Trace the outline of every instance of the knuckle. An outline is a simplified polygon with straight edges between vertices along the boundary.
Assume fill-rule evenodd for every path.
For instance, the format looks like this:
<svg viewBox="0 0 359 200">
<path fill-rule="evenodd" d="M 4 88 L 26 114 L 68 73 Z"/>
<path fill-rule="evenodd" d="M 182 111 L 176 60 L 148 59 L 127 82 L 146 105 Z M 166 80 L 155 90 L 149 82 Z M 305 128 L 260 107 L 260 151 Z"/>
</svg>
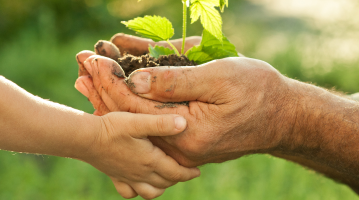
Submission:
<svg viewBox="0 0 359 200">
<path fill-rule="evenodd" d="M 171 174 L 169 178 L 171 182 L 172 181 L 177 182 L 182 180 L 184 177 L 180 172 L 173 172 L 175 173 Z"/>
<path fill-rule="evenodd" d="M 135 181 L 139 181 L 143 180 L 143 174 L 138 172 L 133 172 L 135 173 L 132 173 L 129 177 L 130 180 Z"/>
<path fill-rule="evenodd" d="M 143 162 L 143 166 L 147 168 L 152 169 L 156 167 L 156 160 L 154 160 L 154 159 L 150 157 L 150 158 L 144 160 Z"/>
<path fill-rule="evenodd" d="M 186 76 L 181 72 L 185 72 L 180 68 L 172 68 L 168 69 L 167 67 L 165 68 L 157 69 L 155 70 L 159 70 L 152 75 L 156 75 L 156 80 L 152 84 L 153 87 L 156 92 L 156 96 L 159 98 L 166 98 L 167 100 L 171 100 L 175 98 L 175 93 L 178 93 L 180 88 L 184 86 L 178 87 L 178 83 L 186 82 Z"/>
<path fill-rule="evenodd" d="M 113 112 L 109 113 L 109 114 L 118 116 L 120 117 L 117 118 L 114 118 L 113 123 L 117 125 L 121 126 L 121 130 L 125 133 L 127 133 L 131 135 L 133 133 L 138 129 L 138 120 L 134 115 L 133 113 L 125 112 L 121 112 L 120 115 L 117 114 L 119 113 Z M 118 120 L 121 120 L 126 119 L 122 122 L 124 123 L 118 123 L 117 119 Z"/>
<path fill-rule="evenodd" d="M 170 131 L 169 124 L 169 120 L 168 122 L 167 118 L 163 117 L 159 117 L 158 119 L 157 117 L 156 126 L 156 131 L 159 133 L 166 133 Z"/>
<path fill-rule="evenodd" d="M 142 127 L 141 129 L 142 125 L 135 117 L 131 116 L 129 121 L 128 122 L 125 127 L 125 130 L 131 134 L 132 136 L 132 134 L 141 133 Z"/>
</svg>

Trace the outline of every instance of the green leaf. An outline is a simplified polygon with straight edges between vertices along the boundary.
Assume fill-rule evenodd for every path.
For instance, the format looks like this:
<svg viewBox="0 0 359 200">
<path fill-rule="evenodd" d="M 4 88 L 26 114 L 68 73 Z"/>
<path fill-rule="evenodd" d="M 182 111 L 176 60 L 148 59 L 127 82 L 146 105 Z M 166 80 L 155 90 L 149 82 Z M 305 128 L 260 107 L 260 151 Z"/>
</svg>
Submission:
<svg viewBox="0 0 359 200">
<path fill-rule="evenodd" d="M 205 29 L 209 32 L 219 40 L 222 41 L 222 19 L 219 12 L 215 8 L 215 7 L 220 6 L 220 2 L 217 0 L 191 0 L 191 4 L 190 8 L 191 12 L 191 23 L 192 23 L 196 22 L 201 16 L 201 23 Z"/>
<path fill-rule="evenodd" d="M 152 47 L 150 44 L 149 48 L 149 52 L 150 56 L 157 58 L 159 58 L 160 55 L 168 55 L 175 54 L 175 51 L 171 49 L 164 47 L 156 45 L 154 46 L 156 47 Z"/>
<path fill-rule="evenodd" d="M 220 6 L 219 6 L 221 10 L 222 14 L 224 11 L 225 6 L 228 7 L 228 0 L 219 0 L 220 2 L 219 1 Z"/>
<path fill-rule="evenodd" d="M 127 21 L 122 21 L 122 23 L 126 25 L 129 28 L 135 31 L 144 37 L 149 38 L 155 41 L 155 42 L 170 39 L 174 34 L 174 30 L 171 23 L 168 19 L 164 17 L 154 16 L 147 16 L 143 17 L 139 17 L 132 20 Z"/>
<path fill-rule="evenodd" d="M 222 41 L 224 42 L 221 42 L 215 37 L 208 32 L 209 31 L 204 30 L 203 32 L 201 44 L 192 48 L 186 53 L 189 60 L 192 60 L 199 64 L 202 64 L 208 62 L 212 60 L 219 59 L 227 57 L 238 57 L 238 54 L 236 50 L 234 45 L 230 43 L 230 42 L 226 37 L 222 35 Z"/>
</svg>

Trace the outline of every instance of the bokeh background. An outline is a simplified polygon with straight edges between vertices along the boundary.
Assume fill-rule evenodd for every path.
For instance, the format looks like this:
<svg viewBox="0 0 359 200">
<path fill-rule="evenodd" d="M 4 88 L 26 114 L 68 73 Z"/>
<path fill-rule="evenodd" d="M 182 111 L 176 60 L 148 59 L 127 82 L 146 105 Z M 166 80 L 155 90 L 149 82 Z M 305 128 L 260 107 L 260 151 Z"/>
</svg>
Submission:
<svg viewBox="0 0 359 200">
<path fill-rule="evenodd" d="M 91 113 L 93 109 L 90 102 L 72 87 L 77 77 L 76 53 L 85 49 L 91 50 L 98 39 L 109 39 L 114 34 L 120 32 L 133 33 L 125 28 L 121 21 L 148 14 L 154 14 L 168 17 L 175 27 L 175 38 L 181 37 L 181 0 L 175 0 L 106 0 L 0 0 L 0 74 L 8 78 L 35 95 Z M 306 82 L 310 82 L 326 88 L 334 88 L 349 94 L 359 91 L 359 13 L 359 2 L 355 0 L 231 0 L 223 15 L 224 33 L 236 46 L 238 51 L 249 57 L 257 58 L 268 62 L 285 75 Z M 253 155 L 220 164 L 209 164 L 201 167 L 202 173 L 201 177 L 185 183 L 180 183 L 170 188 L 159 199 L 184 200 L 215 199 L 276 200 L 357 199 L 357 197 L 347 186 L 336 183 L 314 172 L 292 163 L 266 155 Z M 121 199 L 109 178 L 89 165 L 76 160 L 49 156 L 21 154 L 12 152 L 0 151 L 0 200 L 14 200 L 35 199 L 39 200 L 74 199 Z M 189 26 L 188 35 L 201 35 L 201 25 L 198 23 Z"/>
</svg>

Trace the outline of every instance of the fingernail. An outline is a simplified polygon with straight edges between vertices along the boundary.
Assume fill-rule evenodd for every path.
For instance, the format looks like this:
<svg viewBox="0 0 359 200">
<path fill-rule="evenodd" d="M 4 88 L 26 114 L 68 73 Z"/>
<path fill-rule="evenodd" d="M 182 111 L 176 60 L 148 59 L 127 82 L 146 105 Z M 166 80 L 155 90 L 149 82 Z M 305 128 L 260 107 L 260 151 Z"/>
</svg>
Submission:
<svg viewBox="0 0 359 200">
<path fill-rule="evenodd" d="M 136 72 L 130 76 L 130 81 L 133 86 L 132 90 L 136 93 L 141 94 L 145 94 L 150 92 L 151 88 L 151 74 L 148 72 L 143 72 L 139 71 L 141 72 Z"/>
<path fill-rule="evenodd" d="M 89 91 L 83 82 L 84 81 L 77 81 L 75 84 L 75 88 L 86 97 L 88 98 L 89 96 Z"/>
<path fill-rule="evenodd" d="M 180 116 L 179 116 L 175 118 L 175 128 L 179 130 L 182 130 L 186 128 L 187 124 L 186 119 Z"/>
</svg>

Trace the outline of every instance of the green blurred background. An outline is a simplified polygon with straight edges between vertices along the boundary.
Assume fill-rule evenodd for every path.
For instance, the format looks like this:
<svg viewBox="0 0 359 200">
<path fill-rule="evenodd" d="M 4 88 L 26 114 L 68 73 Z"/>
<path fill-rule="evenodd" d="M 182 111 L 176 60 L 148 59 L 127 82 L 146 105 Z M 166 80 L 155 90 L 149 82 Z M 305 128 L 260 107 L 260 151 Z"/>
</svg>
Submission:
<svg viewBox="0 0 359 200">
<path fill-rule="evenodd" d="M 0 74 L 13 81 L 30 92 L 41 97 L 92 113 L 93 109 L 91 105 L 73 86 L 77 76 L 76 52 L 86 49 L 92 50 L 98 39 L 109 39 L 114 34 L 120 32 L 131 33 L 119 22 L 147 14 L 166 16 L 173 23 L 177 37 L 181 37 L 181 0 L 143 0 L 139 3 L 135 0 L 0 0 Z M 359 73 L 359 14 L 355 11 L 359 10 L 359 3 L 355 0 L 231 0 L 223 15 L 225 35 L 236 45 L 238 51 L 247 56 L 267 61 L 284 74 L 292 78 L 349 93 L 359 92 L 359 81 L 356 77 Z M 289 162 L 266 155 L 254 155 L 221 164 L 211 164 L 201 167 L 202 173 L 201 177 L 185 183 L 180 183 L 168 189 L 159 199 L 242 199 L 248 200 L 267 199 L 311 199 L 357 199 L 356 195 L 346 186 L 338 184 L 311 171 Z M 45 199 L 121 199 L 109 178 L 87 164 L 74 160 L 49 156 L 31 155 L 0 151 L 0 200 Z M 188 35 L 201 35 L 201 25 L 197 23 L 189 26 Z"/>
</svg>

